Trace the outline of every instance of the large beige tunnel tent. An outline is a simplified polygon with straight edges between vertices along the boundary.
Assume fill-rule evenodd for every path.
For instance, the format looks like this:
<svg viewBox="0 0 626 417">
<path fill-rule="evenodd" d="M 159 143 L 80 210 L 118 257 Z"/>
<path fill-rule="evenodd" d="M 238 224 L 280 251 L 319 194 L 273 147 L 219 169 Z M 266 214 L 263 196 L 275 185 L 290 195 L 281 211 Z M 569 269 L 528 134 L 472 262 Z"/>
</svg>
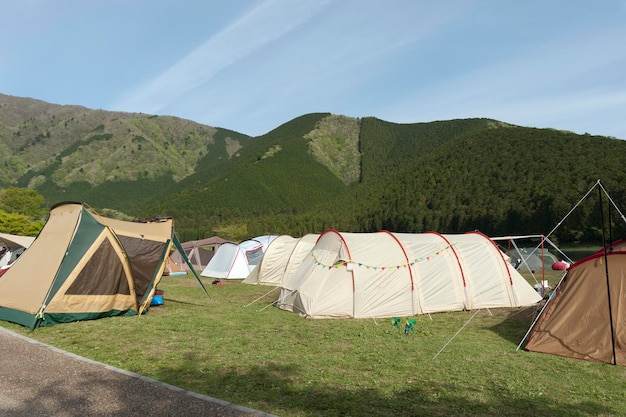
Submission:
<svg viewBox="0 0 626 417">
<path fill-rule="evenodd" d="M 300 264 L 310 252 L 319 236 L 318 234 L 308 234 L 300 238 L 296 238 L 286 235 L 282 235 L 273 240 L 266 249 L 262 259 L 257 266 L 243 282 L 247 284 L 255 284 L 273 286 L 280 286 L 285 276 L 289 276 Z"/>
<path fill-rule="evenodd" d="M 383 231 L 375 233 L 345 233 L 329 230 L 321 234 L 308 256 L 292 274 L 285 276 L 277 303 L 280 308 L 295 312 L 305 317 L 322 318 L 339 317 L 362 318 L 404 316 L 438 312 L 487 308 L 528 306 L 537 303 L 541 298 L 528 282 L 505 260 L 505 256 L 489 238 L 479 233 L 444 235 L 436 233 L 404 234 Z"/>
</svg>

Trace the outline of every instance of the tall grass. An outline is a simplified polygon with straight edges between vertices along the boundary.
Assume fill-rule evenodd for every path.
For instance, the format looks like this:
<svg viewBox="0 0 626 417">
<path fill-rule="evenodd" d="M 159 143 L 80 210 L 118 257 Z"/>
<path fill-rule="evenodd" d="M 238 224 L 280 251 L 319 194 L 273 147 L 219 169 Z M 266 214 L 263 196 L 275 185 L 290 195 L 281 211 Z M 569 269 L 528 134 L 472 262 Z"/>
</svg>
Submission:
<svg viewBox="0 0 626 417">
<path fill-rule="evenodd" d="M 416 317 L 416 330 L 405 335 L 402 329 L 407 318 L 401 318 L 400 328 L 394 327 L 391 319 L 361 320 L 342 319 L 320 320 L 306 319 L 268 305 L 276 298 L 277 290 L 266 295 L 272 288 L 226 281 L 222 287 L 206 283 L 212 298 L 207 298 L 193 278 L 187 276 L 165 277 L 160 287 L 165 293 L 163 306 L 154 307 L 143 317 L 120 317 L 52 326 L 29 333 L 27 329 L 5 322 L 0 323 L 5 327 L 79 355 L 131 371 L 187 389 L 285 417 L 326 416 L 608 416 L 626 415 L 626 370 L 622 367 L 515 350 L 533 319 L 534 309 L 499 309 L 435 314 Z"/>
</svg>

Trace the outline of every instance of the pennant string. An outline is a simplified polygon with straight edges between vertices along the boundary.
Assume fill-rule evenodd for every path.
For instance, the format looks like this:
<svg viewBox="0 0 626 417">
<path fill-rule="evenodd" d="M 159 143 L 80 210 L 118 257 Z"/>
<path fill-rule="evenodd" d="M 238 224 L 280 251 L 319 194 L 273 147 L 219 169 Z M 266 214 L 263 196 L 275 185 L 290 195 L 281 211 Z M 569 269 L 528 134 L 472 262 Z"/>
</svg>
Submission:
<svg viewBox="0 0 626 417">
<path fill-rule="evenodd" d="M 351 260 L 341 260 L 331 265 L 325 264 L 319 260 L 314 251 L 311 252 L 314 264 L 326 269 L 339 268 L 347 264 L 351 264 L 368 269 L 380 270 L 383 271 L 404 268 L 413 266 L 417 263 L 430 261 L 453 247 L 458 245 L 458 241 L 440 249 L 429 255 L 417 258 L 406 263 L 398 265 L 386 265 L 382 266 L 372 265 L 363 262 Z"/>
</svg>

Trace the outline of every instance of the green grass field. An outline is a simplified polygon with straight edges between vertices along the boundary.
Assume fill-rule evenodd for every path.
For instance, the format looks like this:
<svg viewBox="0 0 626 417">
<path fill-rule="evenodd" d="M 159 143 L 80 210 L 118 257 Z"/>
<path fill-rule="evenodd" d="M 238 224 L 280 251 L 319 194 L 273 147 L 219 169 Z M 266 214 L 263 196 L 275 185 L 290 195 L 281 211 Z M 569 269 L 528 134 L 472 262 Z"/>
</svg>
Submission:
<svg viewBox="0 0 626 417">
<path fill-rule="evenodd" d="M 435 314 L 416 317 L 416 330 L 408 335 L 392 325 L 392 319 L 338 319 L 322 320 L 306 319 L 268 305 L 276 299 L 278 290 L 266 295 L 273 287 L 245 285 L 239 282 L 225 282 L 223 286 L 211 285 L 211 279 L 203 281 L 212 296 L 209 300 L 192 276 L 165 277 L 159 287 L 164 291 L 164 306 L 152 307 L 145 316 L 112 318 L 58 325 L 29 332 L 26 328 L 4 322 L 0 324 L 12 330 L 76 354 L 190 390 L 284 417 L 377 416 L 626 416 L 626 368 L 517 350 L 533 318 L 533 309 L 499 309 Z M 550 284 L 556 279 L 552 273 Z"/>
</svg>

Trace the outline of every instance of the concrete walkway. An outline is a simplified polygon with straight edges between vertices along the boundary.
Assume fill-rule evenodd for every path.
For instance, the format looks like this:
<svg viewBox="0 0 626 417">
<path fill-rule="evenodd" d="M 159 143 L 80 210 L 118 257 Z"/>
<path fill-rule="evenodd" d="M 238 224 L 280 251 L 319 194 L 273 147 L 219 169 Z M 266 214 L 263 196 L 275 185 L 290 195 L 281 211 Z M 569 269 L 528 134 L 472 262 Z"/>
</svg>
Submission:
<svg viewBox="0 0 626 417">
<path fill-rule="evenodd" d="M 0 416 L 30 416 L 80 417 L 121 416 L 127 417 L 194 416 L 237 417 L 276 417 L 268 414 L 188 391 L 142 376 L 80 357 L 15 333 L 0 326 Z"/>
</svg>

